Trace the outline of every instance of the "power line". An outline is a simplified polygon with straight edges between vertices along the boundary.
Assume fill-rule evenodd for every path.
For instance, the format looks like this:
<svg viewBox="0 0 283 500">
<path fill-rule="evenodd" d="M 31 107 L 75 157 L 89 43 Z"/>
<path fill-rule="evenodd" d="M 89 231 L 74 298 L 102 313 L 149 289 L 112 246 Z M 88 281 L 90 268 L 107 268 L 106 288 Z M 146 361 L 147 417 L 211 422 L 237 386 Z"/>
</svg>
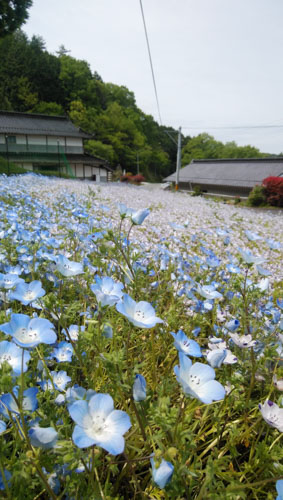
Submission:
<svg viewBox="0 0 283 500">
<path fill-rule="evenodd" d="M 276 128 L 283 128 L 283 125 L 249 125 L 243 126 L 245 125 L 233 126 L 205 126 L 201 125 L 198 127 L 187 126 L 181 127 L 185 129 L 198 130 L 202 129 L 213 130 L 219 130 L 240 129 L 266 129 L 271 128 L 269 129 Z"/>
<path fill-rule="evenodd" d="M 159 103 L 157 89 L 154 72 L 152 60 L 150 47 L 149 42 L 146 25 L 144 13 L 142 4 L 142 0 L 140 0 L 140 4 L 143 21 L 144 28 L 147 45 L 151 69 L 152 76 L 155 93 L 156 100 L 157 104 L 158 113 L 159 117 L 160 125 L 162 125 L 162 121 L 161 116 Z"/>
</svg>

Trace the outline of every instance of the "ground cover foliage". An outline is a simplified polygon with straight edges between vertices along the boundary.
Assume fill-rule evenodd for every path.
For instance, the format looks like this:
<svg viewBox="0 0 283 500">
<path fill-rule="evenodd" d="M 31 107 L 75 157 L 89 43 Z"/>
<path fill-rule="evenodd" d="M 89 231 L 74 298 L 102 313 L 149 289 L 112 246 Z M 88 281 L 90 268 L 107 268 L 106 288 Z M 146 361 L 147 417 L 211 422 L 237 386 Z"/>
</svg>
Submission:
<svg viewBox="0 0 283 500">
<path fill-rule="evenodd" d="M 281 437 L 283 432 L 282 379 L 283 304 L 282 295 L 282 238 L 279 216 L 253 216 L 248 224 L 248 209 L 220 208 L 209 200 L 201 200 L 178 193 L 160 193 L 160 203 L 147 203 L 153 195 L 134 186 L 99 187 L 76 181 L 53 180 L 30 174 L 0 179 L 1 242 L 0 261 L 1 310 L 0 316 L 0 485 L 2 498 L 127 499 L 203 499 L 272 499 L 281 494 L 283 474 Z"/>
</svg>

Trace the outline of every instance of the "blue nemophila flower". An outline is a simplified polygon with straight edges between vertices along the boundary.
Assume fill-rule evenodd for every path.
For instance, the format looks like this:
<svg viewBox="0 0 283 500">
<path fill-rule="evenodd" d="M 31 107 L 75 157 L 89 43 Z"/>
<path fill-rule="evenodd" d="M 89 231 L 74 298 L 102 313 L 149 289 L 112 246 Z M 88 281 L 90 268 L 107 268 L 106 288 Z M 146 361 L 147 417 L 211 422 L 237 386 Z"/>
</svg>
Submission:
<svg viewBox="0 0 283 500">
<path fill-rule="evenodd" d="M 22 356 L 23 358 L 23 372 L 27 372 L 27 364 L 30 359 L 30 354 L 25 350 L 23 354 L 23 349 L 17 346 L 12 342 L 6 341 L 2 341 L 0 344 L 0 367 L 5 361 L 11 366 L 13 370 L 13 374 L 16 376 L 20 375 L 22 371 Z"/>
<path fill-rule="evenodd" d="M 213 349 L 215 350 L 208 351 L 206 357 L 208 362 L 212 368 L 219 368 L 225 360 L 227 352 L 226 349 Z"/>
<path fill-rule="evenodd" d="M 204 285 L 202 286 L 197 283 L 197 292 L 203 297 L 208 300 L 212 300 L 222 298 L 222 294 L 217 291 L 213 285 Z"/>
<path fill-rule="evenodd" d="M 75 384 L 74 386 L 67 389 L 66 392 L 65 398 L 67 403 L 71 404 L 78 400 L 84 400 L 89 401 L 92 396 L 96 394 L 96 390 L 90 389 L 86 390 L 86 389 Z"/>
<path fill-rule="evenodd" d="M 259 274 L 263 276 L 268 276 L 272 274 L 270 271 L 264 268 L 260 265 L 257 265 L 256 268 Z"/>
<path fill-rule="evenodd" d="M 226 265 L 227 270 L 231 273 L 234 274 L 240 274 L 241 272 L 241 271 L 240 267 L 233 263 L 230 263 Z"/>
<path fill-rule="evenodd" d="M 257 264 L 255 265 L 261 264 L 264 262 L 264 258 L 257 256 L 253 255 L 251 251 L 247 249 L 243 250 L 240 248 L 238 248 L 239 251 L 243 260 L 248 264 Z"/>
<path fill-rule="evenodd" d="M 68 407 L 69 412 L 76 425 L 74 429 L 72 438 L 75 444 L 80 448 L 84 448 L 95 445 L 100 446 L 113 455 L 121 454 L 124 450 L 125 442 L 123 436 L 131 426 L 130 419 L 126 412 L 118 410 L 114 410 L 113 400 L 109 394 L 97 394 L 92 396 L 89 402 L 83 400 L 75 402 Z"/>
<path fill-rule="evenodd" d="M 33 387 L 26 389 L 23 393 L 23 399 L 22 406 L 24 411 L 28 411 L 32 412 L 36 410 L 38 406 L 37 398 L 38 388 Z M 9 418 L 8 409 L 12 413 L 19 414 L 20 412 L 19 408 L 15 400 L 12 395 L 13 394 L 7 393 L 9 394 L 3 394 L 0 398 L 0 411 L 5 417 Z M 17 386 L 13 388 L 13 392 L 16 397 L 18 396 L 18 388 Z"/>
<path fill-rule="evenodd" d="M 131 215 L 136 211 L 132 208 L 127 207 L 124 203 L 118 203 L 118 208 L 120 215 L 122 219 L 126 217 L 131 217 Z"/>
<path fill-rule="evenodd" d="M 278 241 L 272 240 L 274 239 L 268 238 L 270 239 L 265 240 L 268 245 L 270 249 L 275 250 L 279 250 L 281 247 L 281 243 Z"/>
<path fill-rule="evenodd" d="M 171 479 L 172 475 L 174 471 L 174 467 L 170 462 L 166 461 L 163 458 L 158 468 L 156 468 L 155 463 L 153 458 L 150 459 L 150 460 L 152 468 L 152 474 L 154 482 L 162 489 L 168 484 Z"/>
<path fill-rule="evenodd" d="M 36 318 L 30 319 L 29 316 L 22 314 L 12 314 L 10 322 L 0 325 L 0 330 L 7 335 L 11 335 L 15 343 L 21 347 L 30 348 L 34 347 L 41 343 L 52 344 L 56 342 L 57 338 L 53 325 L 49 320 L 42 318 Z"/>
<path fill-rule="evenodd" d="M 72 362 L 73 348 L 70 342 L 62 341 L 61 342 L 57 344 L 56 349 L 55 347 L 51 355 L 59 362 Z"/>
<path fill-rule="evenodd" d="M 141 225 L 146 217 L 150 214 L 150 210 L 148 209 L 139 209 L 141 210 L 134 211 L 131 215 L 131 221 L 136 225 Z"/>
<path fill-rule="evenodd" d="M 111 325 L 109 324 L 104 324 L 102 328 L 102 335 L 106 338 L 113 338 L 113 330 Z"/>
<path fill-rule="evenodd" d="M 230 319 L 225 325 L 225 329 L 226 327 L 229 331 L 233 332 L 239 328 L 240 324 L 239 320 L 235 319 Z"/>
<path fill-rule="evenodd" d="M 283 500 L 283 480 L 277 480 L 276 484 L 276 488 L 278 495 L 276 498 L 276 500 Z"/>
<path fill-rule="evenodd" d="M 85 331 L 85 327 L 84 326 L 74 325 L 70 325 L 68 328 L 69 337 L 68 336 L 66 331 L 64 328 L 62 331 L 66 338 L 71 338 L 72 341 L 77 341 L 79 337 L 80 332 L 84 332 Z"/>
<path fill-rule="evenodd" d="M 35 426 L 30 428 L 28 433 L 32 446 L 37 447 L 44 449 L 49 449 L 54 448 L 57 442 L 58 438 L 58 434 L 54 428 L 52 427 L 43 428 L 38 426 Z"/>
<path fill-rule="evenodd" d="M 279 408 L 279 406 L 275 403 L 269 400 L 266 400 L 263 405 L 259 403 L 259 408 L 263 418 L 269 425 L 273 427 L 278 429 L 281 432 L 283 432 L 283 408 Z"/>
<path fill-rule="evenodd" d="M 197 337 L 201 331 L 201 328 L 199 327 L 197 327 L 193 329 L 192 332 L 195 337 Z"/>
<path fill-rule="evenodd" d="M 59 372 L 53 371 L 49 372 L 52 378 L 55 389 L 59 391 L 64 391 L 67 384 L 71 381 L 71 377 L 68 376 L 66 371 L 60 370 Z M 52 392 L 53 390 L 53 386 L 51 382 L 51 380 L 44 380 L 40 382 L 39 383 L 39 384 L 44 391 L 48 390 Z"/>
<path fill-rule="evenodd" d="M 102 307 L 107 306 L 111 306 L 117 303 L 122 298 L 123 294 L 122 290 L 124 287 L 123 283 L 116 282 L 110 277 L 105 276 L 103 277 L 96 276 L 95 279 L 96 283 L 91 285 L 90 286 L 91 290 L 96 296 L 98 302 Z"/>
<path fill-rule="evenodd" d="M 1 435 L 4 431 L 5 433 L 6 427 L 6 423 L 2 420 L 0 420 L 0 433 Z"/>
<path fill-rule="evenodd" d="M 82 264 L 77 262 L 71 261 L 63 255 L 58 255 L 56 261 L 56 269 L 65 277 L 70 277 L 78 275 L 83 273 L 83 266 Z"/>
<path fill-rule="evenodd" d="M 146 396 L 146 382 L 145 378 L 141 375 L 140 374 L 136 374 L 135 379 L 133 386 L 133 396 L 134 400 L 138 402 L 141 401 L 145 400 Z"/>
<path fill-rule="evenodd" d="M 182 352 L 187 355 L 197 357 L 202 357 L 201 349 L 197 342 L 193 340 L 188 338 L 182 330 L 181 329 L 175 334 L 174 332 L 170 332 L 174 339 L 174 345 L 179 352 Z"/>
<path fill-rule="evenodd" d="M 10 300 L 16 300 L 20 301 L 23 305 L 27 305 L 41 297 L 45 295 L 45 291 L 42 287 L 41 281 L 36 280 L 28 284 L 23 282 L 16 285 L 16 289 L 10 293 Z"/>
<path fill-rule="evenodd" d="M 215 372 L 213 368 L 206 364 L 198 363 L 192 364 L 192 361 L 187 356 L 180 352 L 179 353 L 179 358 L 180 366 L 175 366 L 174 370 L 177 380 L 181 384 L 185 394 L 187 394 L 197 398 L 204 403 L 207 404 L 223 399 L 225 395 L 225 389 L 219 382 L 214 380 L 215 376 Z"/>
<path fill-rule="evenodd" d="M 245 230 L 245 233 L 247 237 L 250 241 L 253 241 L 262 240 L 262 236 L 261 238 L 257 233 L 255 233 L 249 230 Z"/>
<path fill-rule="evenodd" d="M 0 273 L 0 288 L 3 288 L 7 290 L 11 289 L 17 285 L 19 283 L 23 282 L 25 281 L 21 278 L 19 278 L 18 274 L 11 274 L 13 273 L 4 274 Z"/>
<path fill-rule="evenodd" d="M 237 363 L 238 359 L 227 347 L 226 342 L 221 339 L 222 338 L 212 337 L 208 343 L 209 350 L 207 350 L 205 354 L 206 354 L 207 360 L 212 367 L 220 367 L 222 363 L 227 364 L 232 364 Z"/>
<path fill-rule="evenodd" d="M 125 294 L 122 300 L 117 303 L 116 307 L 117 311 L 124 315 L 133 325 L 142 328 L 150 328 L 154 327 L 158 323 L 163 323 L 163 320 L 155 316 L 155 311 L 151 304 L 145 301 L 135 302 L 129 295 Z"/>
</svg>

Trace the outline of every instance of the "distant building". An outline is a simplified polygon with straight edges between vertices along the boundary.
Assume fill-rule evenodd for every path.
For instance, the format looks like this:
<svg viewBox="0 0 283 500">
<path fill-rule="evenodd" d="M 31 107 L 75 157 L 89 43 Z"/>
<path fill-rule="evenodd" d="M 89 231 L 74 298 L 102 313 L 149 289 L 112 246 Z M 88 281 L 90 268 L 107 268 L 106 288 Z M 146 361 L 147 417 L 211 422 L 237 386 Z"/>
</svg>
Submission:
<svg viewBox="0 0 283 500">
<path fill-rule="evenodd" d="M 107 181 L 112 172 L 106 160 L 85 153 L 83 141 L 92 137 L 78 128 L 66 117 L 4 111 L 0 111 L 0 156 L 28 170 L 41 173 L 54 171 L 66 174 L 76 178 L 93 180 L 99 182 Z"/>
<path fill-rule="evenodd" d="M 192 160 L 192 162 L 180 170 L 179 179 L 179 187 L 182 189 L 193 190 L 195 186 L 199 186 L 204 193 L 219 195 L 234 196 L 247 196 L 255 185 L 260 185 L 263 179 L 269 176 L 283 176 L 283 158 L 266 158 L 262 159 L 228 159 L 206 160 Z M 175 182 L 176 174 L 174 173 L 164 179 L 165 181 Z"/>
</svg>

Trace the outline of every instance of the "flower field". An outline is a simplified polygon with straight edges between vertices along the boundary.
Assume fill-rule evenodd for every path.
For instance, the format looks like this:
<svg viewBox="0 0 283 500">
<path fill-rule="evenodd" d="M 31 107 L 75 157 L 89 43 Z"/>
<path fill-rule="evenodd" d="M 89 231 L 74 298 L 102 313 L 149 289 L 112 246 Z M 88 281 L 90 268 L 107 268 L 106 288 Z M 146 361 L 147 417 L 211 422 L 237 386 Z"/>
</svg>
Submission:
<svg viewBox="0 0 283 500">
<path fill-rule="evenodd" d="M 84 182 L 29 175 L 0 178 L 0 496 L 11 500 L 62 499 L 180 499 L 283 499 L 283 395 L 283 273 L 282 262 L 283 234 L 282 214 L 278 211 L 255 211 L 147 186 L 140 187 L 117 184 L 96 185 Z"/>
</svg>

